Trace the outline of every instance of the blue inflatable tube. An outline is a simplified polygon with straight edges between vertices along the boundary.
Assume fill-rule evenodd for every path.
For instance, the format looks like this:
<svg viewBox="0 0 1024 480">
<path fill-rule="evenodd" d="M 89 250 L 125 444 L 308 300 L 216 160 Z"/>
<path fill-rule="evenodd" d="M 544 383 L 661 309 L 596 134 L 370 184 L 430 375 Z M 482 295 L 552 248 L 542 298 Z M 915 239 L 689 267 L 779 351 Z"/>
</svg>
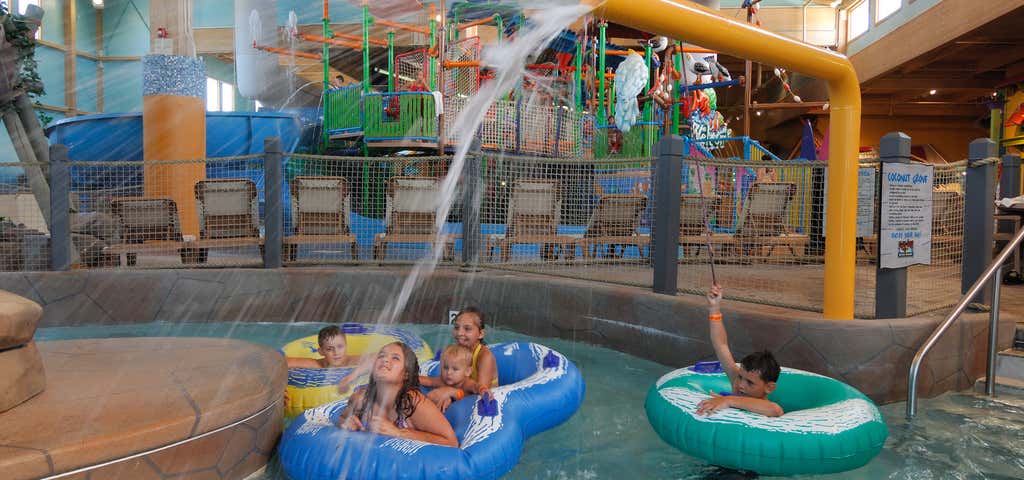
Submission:
<svg viewBox="0 0 1024 480">
<path fill-rule="evenodd" d="M 342 478 L 377 479 L 492 479 L 508 473 L 518 462 L 526 438 L 559 425 L 573 415 L 582 403 L 585 386 L 579 370 L 564 356 L 544 346 L 526 342 L 489 345 L 496 359 L 502 385 L 492 389 L 493 399 L 488 403 L 475 394 L 452 404 L 444 414 L 453 427 L 459 442 L 459 448 L 447 447 L 412 440 L 344 430 L 337 427 L 339 418 L 348 401 L 344 399 L 308 410 L 289 425 L 284 434 L 277 453 L 287 475 L 294 480 L 336 480 Z M 431 361 L 421 366 L 421 374 L 436 375 L 439 363 Z"/>
</svg>

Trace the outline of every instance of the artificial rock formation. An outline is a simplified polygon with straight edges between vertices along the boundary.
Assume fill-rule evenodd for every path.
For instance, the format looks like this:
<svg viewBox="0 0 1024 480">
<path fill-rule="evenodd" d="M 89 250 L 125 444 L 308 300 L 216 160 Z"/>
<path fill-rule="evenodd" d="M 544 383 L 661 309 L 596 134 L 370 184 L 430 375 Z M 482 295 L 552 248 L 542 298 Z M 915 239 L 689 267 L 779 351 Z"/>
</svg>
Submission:
<svg viewBox="0 0 1024 480">
<path fill-rule="evenodd" d="M 8 410 L 43 391 L 45 384 L 45 378 L 42 360 L 38 350 L 32 339 L 43 313 L 42 308 L 34 302 L 14 294 L 0 290 L 0 412 Z"/>
</svg>

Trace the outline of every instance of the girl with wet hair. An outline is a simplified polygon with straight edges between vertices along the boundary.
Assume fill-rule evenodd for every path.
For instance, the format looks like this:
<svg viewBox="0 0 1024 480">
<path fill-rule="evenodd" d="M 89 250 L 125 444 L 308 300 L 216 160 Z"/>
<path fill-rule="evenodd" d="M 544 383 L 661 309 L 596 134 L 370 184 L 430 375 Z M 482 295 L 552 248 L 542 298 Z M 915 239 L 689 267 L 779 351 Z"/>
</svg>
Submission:
<svg viewBox="0 0 1024 480">
<path fill-rule="evenodd" d="M 447 446 L 457 447 L 457 441 L 453 429 L 437 407 L 419 391 L 419 366 L 414 351 L 402 342 L 395 342 L 382 347 L 373 363 L 370 381 L 366 389 L 353 394 L 346 409 L 342 414 L 339 427 L 356 431 L 367 431 L 385 435 L 427 442 Z"/>
<path fill-rule="evenodd" d="M 471 361 L 469 377 L 461 388 L 455 388 L 444 384 L 438 377 L 420 377 L 420 381 L 425 387 L 434 388 L 429 394 L 429 399 L 439 406 L 463 399 L 468 394 L 489 395 L 490 388 L 498 386 L 498 373 L 496 360 L 492 352 L 487 347 L 484 338 L 486 334 L 484 313 L 476 307 L 467 307 L 458 314 L 453 323 L 453 338 L 457 344 L 469 349 L 473 354 Z"/>
</svg>

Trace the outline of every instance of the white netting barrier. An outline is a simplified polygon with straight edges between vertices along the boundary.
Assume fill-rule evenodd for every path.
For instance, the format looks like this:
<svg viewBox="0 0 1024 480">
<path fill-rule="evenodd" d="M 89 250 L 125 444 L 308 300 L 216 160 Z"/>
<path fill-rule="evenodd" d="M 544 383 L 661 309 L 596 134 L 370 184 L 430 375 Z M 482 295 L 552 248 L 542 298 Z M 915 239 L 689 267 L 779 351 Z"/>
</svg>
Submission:
<svg viewBox="0 0 1024 480">
<path fill-rule="evenodd" d="M 479 37 L 470 37 L 448 44 L 444 56 L 445 62 L 451 64 L 472 64 L 476 61 L 476 65 L 462 65 L 444 68 L 442 93 L 447 97 L 452 96 L 468 97 L 476 93 L 480 85 L 480 67 L 478 63 L 481 59 L 481 43 Z"/>
<path fill-rule="evenodd" d="M 410 90 L 409 86 L 415 85 L 426 90 L 430 86 L 429 79 L 430 79 L 428 50 L 424 48 L 400 54 L 395 56 L 395 62 L 397 73 L 397 78 L 395 83 L 399 90 Z"/>
</svg>

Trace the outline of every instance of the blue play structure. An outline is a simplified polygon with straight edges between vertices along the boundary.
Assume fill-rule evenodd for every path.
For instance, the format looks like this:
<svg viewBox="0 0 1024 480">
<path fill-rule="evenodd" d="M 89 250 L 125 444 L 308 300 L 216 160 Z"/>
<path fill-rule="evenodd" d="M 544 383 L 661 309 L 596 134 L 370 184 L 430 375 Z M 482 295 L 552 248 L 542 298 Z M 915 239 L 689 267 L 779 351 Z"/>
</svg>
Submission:
<svg viewBox="0 0 1024 480">
<path fill-rule="evenodd" d="M 142 113 L 127 113 L 88 115 L 59 120 L 45 130 L 51 144 L 63 144 L 68 147 L 69 161 L 74 162 L 140 162 L 139 166 L 102 165 L 92 166 L 75 165 L 71 170 L 72 191 L 76 192 L 86 208 L 91 208 L 92 193 L 120 196 L 142 196 L 143 172 L 141 165 L 143 158 Z M 288 113 L 268 112 L 207 112 L 206 125 L 206 155 L 208 159 L 263 153 L 264 139 L 279 137 L 284 153 L 294 152 L 300 145 L 301 125 L 297 116 Z M 249 178 L 257 184 L 261 209 L 264 203 L 264 177 L 262 159 L 213 162 L 207 166 L 207 178 Z M 290 208 L 285 204 L 284 211 L 287 217 L 290 213 Z"/>
</svg>

